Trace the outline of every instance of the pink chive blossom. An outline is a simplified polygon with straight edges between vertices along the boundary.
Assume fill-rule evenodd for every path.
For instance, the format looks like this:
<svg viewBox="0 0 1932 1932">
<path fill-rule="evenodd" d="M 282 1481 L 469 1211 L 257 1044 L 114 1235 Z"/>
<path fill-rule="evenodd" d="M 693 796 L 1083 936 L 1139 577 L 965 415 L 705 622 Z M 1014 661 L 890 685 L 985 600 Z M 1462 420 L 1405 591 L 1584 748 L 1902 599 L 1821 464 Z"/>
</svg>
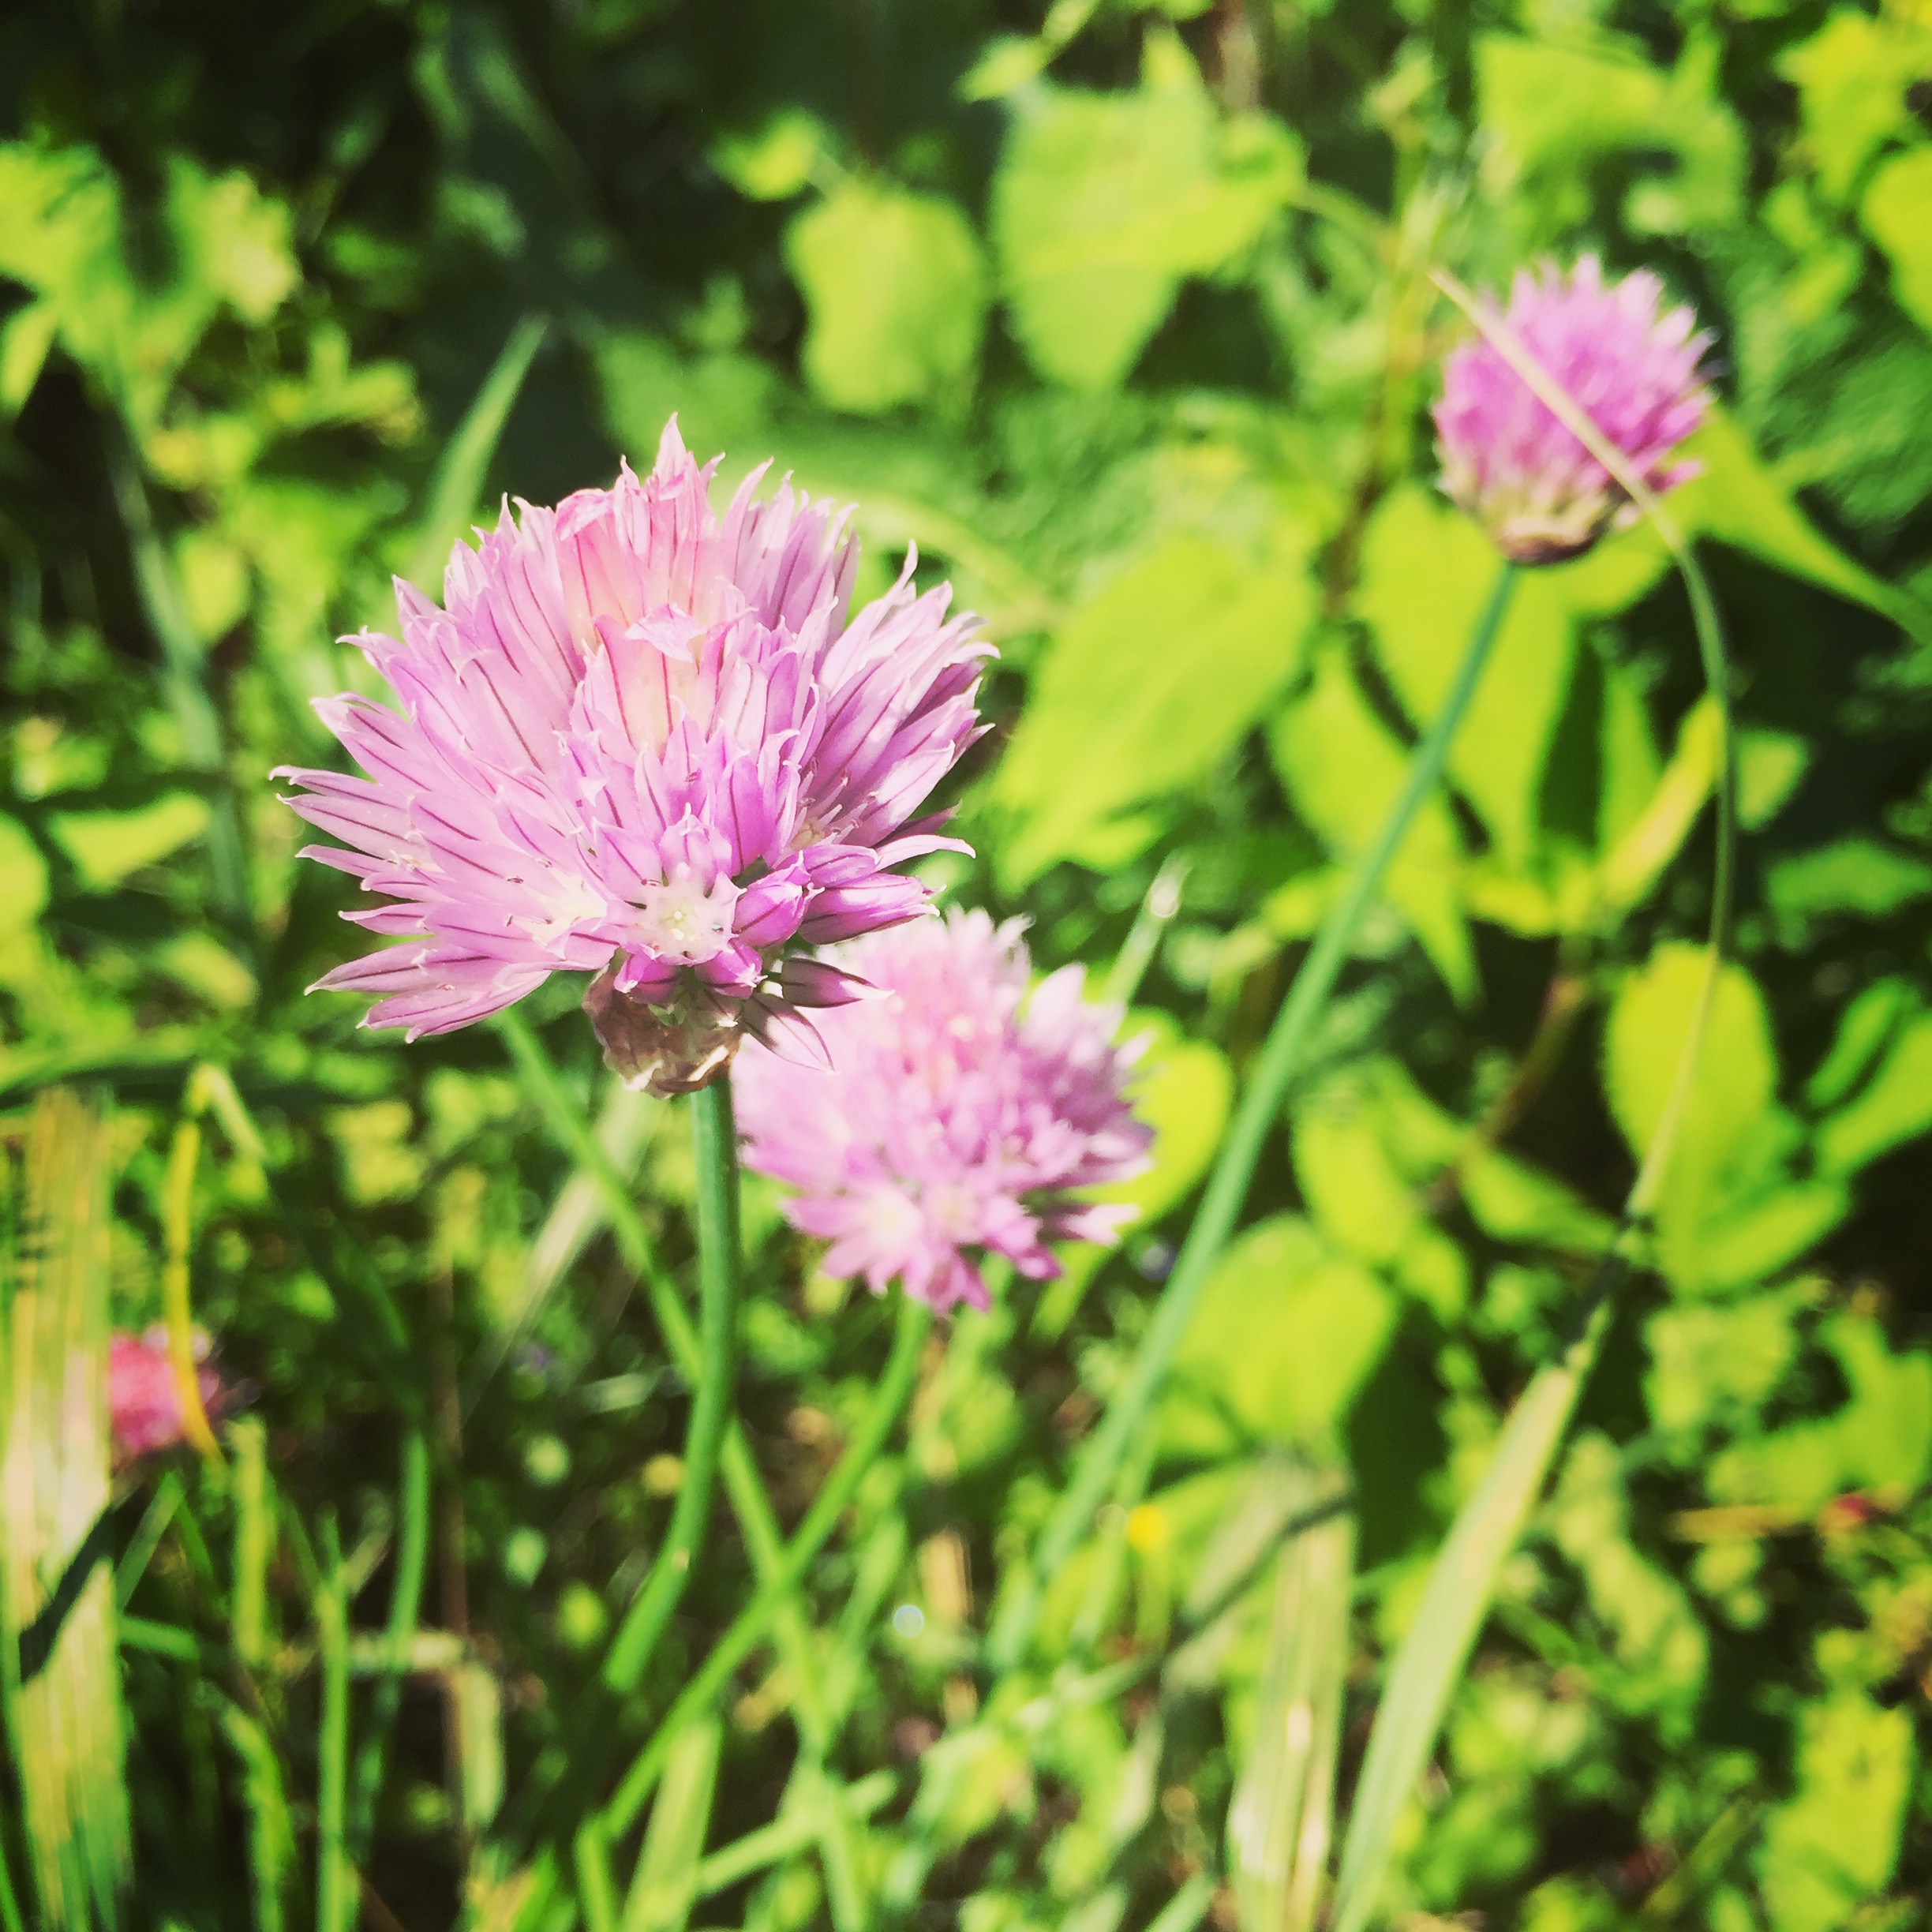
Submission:
<svg viewBox="0 0 1932 1932">
<path fill-rule="evenodd" d="M 857 991 L 844 972 L 792 951 L 897 924 L 925 909 L 928 889 L 893 868 L 955 842 L 915 813 L 976 736 L 979 661 L 991 654 L 967 616 L 948 620 L 949 587 L 915 593 L 911 556 L 893 588 L 848 618 L 858 552 L 843 512 L 783 486 L 760 501 L 755 470 L 718 519 L 707 495 L 716 467 L 689 455 L 672 419 L 652 472 L 511 516 L 451 554 L 441 608 L 405 582 L 395 585 L 404 641 L 365 631 L 358 642 L 400 698 L 400 712 L 353 695 L 320 702 L 320 714 L 369 776 L 291 769 L 296 811 L 348 845 L 305 848 L 388 902 L 344 916 L 402 942 L 347 963 L 316 984 L 376 995 L 365 1024 L 406 1028 L 410 1039 L 464 1027 L 511 1005 L 559 970 L 595 975 L 585 1002 L 612 1065 L 634 1084 L 664 1093 L 694 1090 L 727 1064 L 744 1031 L 813 1048 L 798 1009 L 837 1005 Z"/>
<path fill-rule="evenodd" d="M 1711 401 L 1698 366 L 1712 336 L 1694 332 L 1695 317 L 1688 305 L 1661 312 L 1664 290 L 1657 276 L 1643 270 L 1607 283 L 1597 257 L 1586 255 L 1567 278 L 1549 263 L 1536 275 L 1518 271 L 1503 320 L 1656 493 L 1662 494 L 1698 472 L 1694 462 L 1672 462 L 1675 451 L 1702 421 Z M 1557 562 L 1589 549 L 1611 525 L 1636 515 L 1623 490 L 1489 340 L 1479 339 L 1458 347 L 1446 361 L 1442 396 L 1434 409 L 1444 491 L 1482 525 L 1505 556 L 1522 564 Z"/>
<path fill-rule="evenodd" d="M 784 1210 L 795 1227 L 832 1243 L 823 1264 L 833 1276 L 863 1275 L 875 1293 L 897 1279 L 908 1294 L 942 1310 L 962 1301 L 983 1309 L 989 1298 L 975 1257 L 1003 1254 L 1024 1277 L 1046 1279 L 1061 1271 L 1048 1244 L 1072 1239 L 1111 1243 L 1134 1210 L 1079 1199 L 1074 1191 L 1125 1178 L 1144 1167 L 1151 1133 L 1133 1116 L 1126 1092 L 1138 1046 L 1117 1044 L 1121 1012 L 1086 1001 L 1079 967 L 1055 972 L 1028 991 L 1030 965 L 1018 921 L 997 927 L 984 912 L 958 912 L 869 938 L 844 951 L 844 963 L 877 992 L 826 1016 L 821 1024 L 833 1065 L 826 1069 L 747 1049 L 735 1081 L 747 1164 L 795 1190 Z"/>
<path fill-rule="evenodd" d="M 169 1353 L 167 1330 L 157 1324 L 137 1337 L 117 1331 L 109 1339 L 108 1396 L 111 1437 L 115 1462 L 120 1464 L 171 1447 L 184 1440 L 185 1431 L 180 1387 Z M 209 1349 L 207 1336 L 197 1333 L 197 1383 L 204 1406 L 212 1417 L 223 1406 L 223 1386 L 216 1370 L 205 1359 Z"/>
</svg>

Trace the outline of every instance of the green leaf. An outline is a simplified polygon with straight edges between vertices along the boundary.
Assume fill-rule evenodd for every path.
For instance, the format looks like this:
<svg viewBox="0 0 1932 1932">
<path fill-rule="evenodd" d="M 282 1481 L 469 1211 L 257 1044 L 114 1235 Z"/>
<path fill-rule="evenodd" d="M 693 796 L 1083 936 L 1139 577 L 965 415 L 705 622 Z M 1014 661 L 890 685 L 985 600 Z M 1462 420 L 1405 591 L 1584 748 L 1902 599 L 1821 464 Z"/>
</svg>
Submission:
<svg viewBox="0 0 1932 1932">
<path fill-rule="evenodd" d="M 809 320 L 803 355 L 803 371 L 814 391 L 834 407 L 871 414 L 940 395 L 959 399 L 978 360 L 987 298 L 979 240 L 962 212 L 949 200 L 851 179 L 795 219 L 786 235 L 786 260 L 805 298 Z"/>
<path fill-rule="evenodd" d="M 1815 850 L 1774 860 L 1766 874 L 1765 893 L 1771 908 L 1780 919 L 1797 921 L 1830 914 L 1851 914 L 1875 919 L 1932 895 L 1932 866 L 1868 837 L 1854 836 Z"/>
<path fill-rule="evenodd" d="M 1901 1023 L 1919 1010 L 1921 1003 L 1909 980 L 1894 976 L 1879 979 L 1863 990 L 1842 1014 L 1830 1049 L 1806 1085 L 1806 1099 L 1814 1107 L 1828 1107 L 1844 1099 L 1870 1070 Z"/>
<path fill-rule="evenodd" d="M 1388 1290 L 1360 1263 L 1337 1255 L 1298 1217 L 1281 1215 L 1256 1224 L 1230 1245 L 1208 1282 L 1174 1360 L 1160 1410 L 1163 1440 L 1178 1453 L 1222 1453 L 1251 1440 L 1289 1443 L 1320 1439 L 1339 1426 L 1386 1349 L 1395 1325 L 1397 1304 Z"/>
<path fill-rule="evenodd" d="M 1048 377 L 1076 388 L 1104 388 L 1122 380 L 1170 309 L 1183 279 L 1219 271 L 1252 245 L 1301 178 L 1299 148 L 1277 122 L 1252 114 L 1223 124 L 1190 58 L 1169 30 L 1148 32 L 1142 85 L 1136 93 L 1084 93 L 1043 85 L 1016 95 L 1013 124 L 992 187 L 991 227 L 1014 331 L 1035 367 Z"/>
<path fill-rule="evenodd" d="M 1357 607 L 1376 633 L 1378 658 L 1413 724 L 1425 728 L 1446 698 L 1462 647 L 1499 568 L 1493 548 L 1470 519 L 1418 486 L 1393 491 L 1373 518 L 1365 537 Z M 1563 572 L 1526 572 L 1518 585 L 1488 665 L 1448 756 L 1451 779 L 1478 812 L 1502 857 L 1523 857 L 1535 841 L 1537 792 L 1569 681 L 1574 649 L 1574 613 L 1563 590 Z"/>
<path fill-rule="evenodd" d="M 788 106 L 775 112 L 753 133 L 726 136 L 713 144 L 709 157 L 714 167 L 743 195 L 760 200 L 787 200 L 803 191 L 824 163 L 832 144 L 826 128 L 816 116 L 804 109 Z"/>
<path fill-rule="evenodd" d="M 17 931 L 32 927 L 46 904 L 47 896 L 47 871 L 45 859 L 26 830 L 15 819 L 0 814 L 0 931 Z"/>
<path fill-rule="evenodd" d="M 1717 91 L 1716 43 L 1702 35 L 1689 36 L 1678 69 L 1668 73 L 1608 47 L 1602 51 L 1499 33 L 1481 36 L 1474 49 L 1481 122 L 1492 136 L 1485 152 L 1484 182 L 1495 204 L 1528 217 L 1534 241 L 1552 241 L 1584 224 L 1592 213 L 1593 169 L 1602 159 L 1637 151 L 1668 156 L 1673 167 L 1643 170 L 1624 199 L 1624 219 L 1636 234 L 1672 234 L 1722 230 L 1735 219 L 1742 204 L 1746 152 L 1743 129 Z"/>
<path fill-rule="evenodd" d="M 174 792 L 132 812 L 56 813 L 50 822 L 56 841 L 67 853 L 86 889 L 96 892 L 112 891 L 131 874 L 168 856 L 205 833 L 211 816 L 206 800 L 193 793 Z"/>
<path fill-rule="evenodd" d="M 1923 146 L 1888 161 L 1875 173 L 1861 201 L 1860 215 L 1864 227 L 1890 260 L 1894 292 L 1901 307 L 1929 331 L 1932 331 L 1932 146 Z"/>
<path fill-rule="evenodd" d="M 1883 1709 L 1857 1690 L 1844 1689 L 1804 1707 L 1799 1716 L 1794 1797 L 1771 1814 L 1756 1858 L 1762 1896 L 1773 1932 L 1834 1932 L 1852 1923 L 1860 1904 L 1886 1885 L 1896 1864 L 1915 1758 L 1911 1715 L 1905 1709 Z"/>
<path fill-rule="evenodd" d="M 1835 1175 L 1849 1175 L 1883 1154 L 1932 1129 L 1932 1014 L 1918 1013 L 1900 1028 L 1877 1071 L 1854 1096 L 1822 1121 L 1816 1137 L 1817 1157 L 1821 1170 Z M 1876 1005 L 1848 1013 L 1841 1039 L 1847 1037 L 1855 1014 L 1863 1026 L 1881 1017 Z M 1847 1046 L 1847 1058 L 1863 1050 L 1863 1042 L 1852 1038 Z"/>
<path fill-rule="evenodd" d="M 1732 416 L 1714 408 L 1702 428 L 1685 445 L 1685 456 L 1701 464 L 1699 473 L 1669 496 L 1670 512 L 1688 533 L 1716 539 L 1909 628 L 1923 626 L 1924 616 L 1894 589 L 1862 567 L 1820 534 L 1769 470 Z M 1657 541 L 1646 527 L 1632 535 L 1640 543 L 1655 545 Z"/>
<path fill-rule="evenodd" d="M 1654 1426 L 1667 1433 L 1683 1433 L 1718 1425 L 1743 1430 L 1777 1389 L 1796 1354 L 1793 1318 L 1805 1299 L 1805 1290 L 1795 1289 L 1752 1297 L 1734 1305 L 1694 1304 L 1665 1307 L 1649 1316 L 1645 1331 L 1652 1363 L 1643 1383 L 1646 1404 Z"/>
<path fill-rule="evenodd" d="M 1607 1633 L 1617 1676 L 1613 1701 L 1624 1711 L 1661 1713 L 1666 1735 L 1683 1743 L 1707 1669 L 1708 1647 L 1704 1631 L 1681 1587 L 1640 1554 L 1630 1541 L 1630 1509 L 1619 1452 L 1607 1436 L 1592 1431 L 1578 1436 L 1544 1515 L 1554 1541 L 1584 1578 L 1591 1611 Z"/>
<path fill-rule="evenodd" d="M 1260 719 L 1299 665 L 1312 597 L 1302 577 L 1255 569 L 1223 545 L 1189 535 L 1172 539 L 1073 613 L 1054 638 L 1035 672 L 1030 698 L 992 785 L 991 799 L 1017 821 L 995 859 L 1007 885 L 1021 886 L 1058 860 L 1084 856 L 1092 841 L 1133 809 L 1204 781 Z M 1116 863 L 1147 843 L 1156 828 L 1150 821 L 1132 827 Z"/>
<path fill-rule="evenodd" d="M 1744 968 L 1728 962 L 1717 979 L 1705 1043 L 1664 1183 L 1658 1213 L 1661 1259 L 1671 1277 L 1687 1285 L 1698 1280 L 1698 1245 L 1706 1221 L 1765 1169 L 1763 1132 L 1774 1110 L 1779 1068 L 1762 994 Z M 1621 987 L 1609 1017 L 1604 1043 L 1604 1085 L 1612 1113 L 1635 1155 L 1642 1158 L 1663 1117 L 1707 966 L 1702 948 L 1668 942 Z"/>
<path fill-rule="evenodd" d="M 1374 838 L 1403 787 L 1408 762 L 1406 752 L 1369 706 L 1341 651 L 1329 649 L 1318 657 L 1310 691 L 1281 713 L 1268 735 L 1275 766 L 1296 808 L 1339 859 L 1350 859 Z M 1439 795 L 1425 802 L 1389 868 L 1386 891 L 1447 984 L 1460 1000 L 1473 997 L 1476 967 L 1458 900 L 1456 878 L 1462 860 L 1461 840 L 1447 802 Z"/>
<path fill-rule="evenodd" d="M 1784 53 L 1777 62 L 1780 73 L 1798 85 L 1804 146 L 1825 194 L 1839 204 L 1848 198 L 1867 160 L 1888 140 L 1917 132 L 1906 96 L 1914 81 L 1932 75 L 1932 36 L 1900 13 L 1877 18 L 1843 6 L 1834 9 L 1816 33 Z"/>
<path fill-rule="evenodd" d="M 1932 1467 L 1932 1355 L 1918 1350 L 1893 1356 L 1878 1325 L 1865 1316 L 1844 1311 L 1822 1326 L 1820 1337 L 1835 1357 L 1851 1392 L 1848 1402 L 1827 1417 L 1795 1422 L 1769 1434 L 1735 1443 L 1712 1461 L 1708 1479 L 1711 1496 L 1721 1503 L 1776 1507 L 1810 1516 L 1837 1495 L 1857 1488 L 1876 1492 L 1889 1503 L 1902 1503 Z"/>
</svg>

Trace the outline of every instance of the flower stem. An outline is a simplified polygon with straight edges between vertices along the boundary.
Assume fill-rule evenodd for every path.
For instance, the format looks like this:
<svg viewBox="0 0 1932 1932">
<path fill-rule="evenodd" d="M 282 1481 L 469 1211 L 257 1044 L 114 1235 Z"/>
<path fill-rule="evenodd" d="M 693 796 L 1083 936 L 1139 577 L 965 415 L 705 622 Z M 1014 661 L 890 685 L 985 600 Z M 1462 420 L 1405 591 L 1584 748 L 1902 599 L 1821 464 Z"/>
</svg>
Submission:
<svg viewBox="0 0 1932 1932">
<path fill-rule="evenodd" d="M 891 1355 L 871 1399 L 865 1419 L 788 1544 L 776 1568 L 761 1578 L 757 1593 L 725 1632 L 678 1698 L 621 1784 L 604 1814 L 605 1829 L 613 1839 L 628 1829 L 662 1769 L 670 1745 L 680 1729 L 705 1711 L 798 1587 L 878 1457 L 912 1390 L 932 1317 L 927 1306 L 902 1295 Z"/>
<path fill-rule="evenodd" d="M 988 1660 L 998 1672 L 1012 1669 L 1024 1655 L 1038 1618 L 1041 1578 L 1057 1573 L 1086 1534 L 1145 1417 L 1245 1200 L 1259 1156 L 1358 930 L 1410 825 L 1436 784 L 1506 612 L 1515 572 L 1506 562 L 1476 622 L 1451 688 L 1412 758 L 1404 788 L 1371 847 L 1357 860 L 1347 889 L 1324 919 L 1280 1009 L 1208 1181 L 1200 1208 L 1138 1347 L 1130 1374 L 1087 1447 L 1070 1485 L 1046 1526 L 1033 1563 L 1010 1591 L 990 1635 Z"/>
<path fill-rule="evenodd" d="M 693 1096 L 699 1294 L 699 1366 L 687 1435 L 683 1482 L 666 1541 L 645 1586 L 629 1608 L 607 1656 L 601 1675 L 606 1687 L 621 1694 L 637 1686 L 688 1582 L 707 1521 L 719 1453 L 730 1410 L 739 1260 L 737 1150 L 728 1075 L 724 1074 Z"/>
</svg>

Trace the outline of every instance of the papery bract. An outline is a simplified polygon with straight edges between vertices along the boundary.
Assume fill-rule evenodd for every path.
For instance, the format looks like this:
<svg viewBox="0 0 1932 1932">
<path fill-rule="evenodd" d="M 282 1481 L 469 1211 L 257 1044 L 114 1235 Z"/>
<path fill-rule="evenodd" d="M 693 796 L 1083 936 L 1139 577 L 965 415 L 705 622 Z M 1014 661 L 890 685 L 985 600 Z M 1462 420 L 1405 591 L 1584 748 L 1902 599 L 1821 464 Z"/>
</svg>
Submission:
<svg viewBox="0 0 1932 1932">
<path fill-rule="evenodd" d="M 1678 447 L 1701 423 L 1710 401 L 1698 368 L 1710 335 L 1694 332 L 1694 314 L 1687 305 L 1661 313 L 1663 284 L 1642 270 L 1606 283 L 1597 257 L 1584 256 L 1567 277 L 1547 264 L 1538 275 L 1518 272 L 1503 321 L 1538 363 L 1563 388 L 1654 493 L 1661 494 L 1696 473 L 1694 463 L 1673 461 Z M 1612 523 L 1634 514 L 1625 490 L 1529 385 L 1497 343 L 1483 338 L 1459 346 L 1447 358 L 1435 415 L 1444 491 L 1480 522 L 1506 556 L 1523 564 L 1559 561 L 1589 549 Z"/>
<path fill-rule="evenodd" d="M 685 1091 L 715 1075 L 745 1032 L 773 1034 L 805 1004 L 783 975 L 787 948 L 848 938 L 922 912 L 927 889 L 893 868 L 953 842 L 914 814 L 975 736 L 979 661 L 990 653 L 966 617 L 946 620 L 947 588 L 915 595 L 910 576 L 847 620 L 857 552 L 841 514 L 784 486 L 759 501 L 754 472 L 719 520 L 706 494 L 714 470 L 688 455 L 672 421 L 651 474 L 502 518 L 477 548 L 455 547 L 440 608 L 406 582 L 396 585 L 404 642 L 367 632 L 357 639 L 402 700 L 402 713 L 353 695 L 317 707 L 369 777 L 296 769 L 295 809 L 349 846 L 305 848 L 390 902 L 346 917 L 404 942 L 339 966 L 317 984 L 376 995 L 366 1024 L 406 1028 L 410 1039 L 462 1027 L 510 1005 L 560 969 L 597 975 L 588 1004 L 610 1059 L 636 1085 Z"/>
<path fill-rule="evenodd" d="M 1084 999 L 1080 968 L 1067 967 L 1029 989 L 1029 962 L 1018 921 L 998 927 L 983 912 L 918 923 L 841 949 L 838 963 L 874 990 L 818 1022 L 832 1066 L 814 1068 L 756 1047 L 746 1050 L 735 1083 L 747 1164 L 794 1190 L 784 1211 L 796 1227 L 832 1243 L 823 1264 L 834 1276 L 862 1275 L 876 1292 L 896 1279 L 909 1294 L 942 1309 L 961 1301 L 983 1308 L 988 1298 L 975 1257 L 997 1252 L 1028 1278 L 1050 1278 L 1061 1271 L 1048 1244 L 1066 1238 L 1110 1242 L 1133 1211 L 1079 1198 L 1076 1191 L 1125 1178 L 1144 1166 L 1151 1133 L 1132 1114 L 1127 1089 L 1136 1048 L 1118 1044 L 1120 1011 Z"/>
</svg>

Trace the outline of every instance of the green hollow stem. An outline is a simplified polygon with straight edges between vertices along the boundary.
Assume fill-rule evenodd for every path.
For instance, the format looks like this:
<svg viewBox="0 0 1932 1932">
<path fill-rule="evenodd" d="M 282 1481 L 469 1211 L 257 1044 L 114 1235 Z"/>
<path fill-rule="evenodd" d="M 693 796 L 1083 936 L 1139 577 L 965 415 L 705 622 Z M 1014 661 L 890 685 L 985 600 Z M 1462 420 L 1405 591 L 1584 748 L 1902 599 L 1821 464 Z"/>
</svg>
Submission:
<svg viewBox="0 0 1932 1932">
<path fill-rule="evenodd" d="M 688 1583 L 707 1522 L 733 1383 L 739 1254 L 737 1148 L 728 1074 L 718 1077 L 693 1096 L 700 1316 L 698 1339 L 698 1366 L 685 1445 L 683 1477 L 667 1538 L 644 1587 L 627 1612 L 605 1658 L 601 1680 L 610 1690 L 627 1694 L 638 1683 Z"/>
<path fill-rule="evenodd" d="M 698 1334 L 674 1281 L 660 1260 L 629 1187 L 585 1116 L 567 1093 L 535 1032 L 514 1008 L 499 1017 L 499 1028 L 526 1088 L 559 1142 L 598 1185 L 623 1258 L 642 1282 L 668 1350 L 687 1387 L 695 1390 L 700 1372 L 701 1351 Z M 728 1421 L 721 1454 L 721 1476 L 733 1511 L 738 1518 L 754 1574 L 762 1586 L 777 1570 L 784 1541 L 743 1433 L 734 1418 Z M 811 1646 L 798 1636 L 798 1620 L 781 1616 L 777 1632 L 798 1686 L 801 1711 L 808 1714 L 823 1707 L 822 1691 Z"/>
<path fill-rule="evenodd" d="M 603 1815 L 606 1837 L 615 1840 L 630 1827 L 660 1775 L 672 1742 L 683 1724 L 706 1710 L 737 1668 L 762 1639 L 779 1609 L 798 1588 L 874 1463 L 912 1394 L 931 1320 L 929 1309 L 902 1296 L 891 1354 L 863 1421 L 783 1552 L 781 1559 L 704 1661 L 625 1777 Z"/>
<path fill-rule="evenodd" d="M 1477 687 L 1508 605 L 1516 570 L 1505 563 L 1477 620 L 1450 691 L 1413 756 L 1402 791 L 1371 846 L 1358 858 L 1345 892 L 1325 917 L 1278 1013 L 1208 1181 L 1200 1208 L 1138 1347 L 1132 1370 L 1084 1453 L 1070 1485 L 1046 1526 L 1033 1563 L 1009 1590 L 990 1638 L 988 1659 L 996 1672 L 1010 1672 L 1026 1654 L 1039 1615 L 1043 1578 L 1058 1572 L 1088 1530 L 1140 1431 L 1214 1266 L 1234 1228 L 1260 1153 L 1358 930 L 1416 814 L 1440 779 L 1451 743 Z"/>
</svg>

